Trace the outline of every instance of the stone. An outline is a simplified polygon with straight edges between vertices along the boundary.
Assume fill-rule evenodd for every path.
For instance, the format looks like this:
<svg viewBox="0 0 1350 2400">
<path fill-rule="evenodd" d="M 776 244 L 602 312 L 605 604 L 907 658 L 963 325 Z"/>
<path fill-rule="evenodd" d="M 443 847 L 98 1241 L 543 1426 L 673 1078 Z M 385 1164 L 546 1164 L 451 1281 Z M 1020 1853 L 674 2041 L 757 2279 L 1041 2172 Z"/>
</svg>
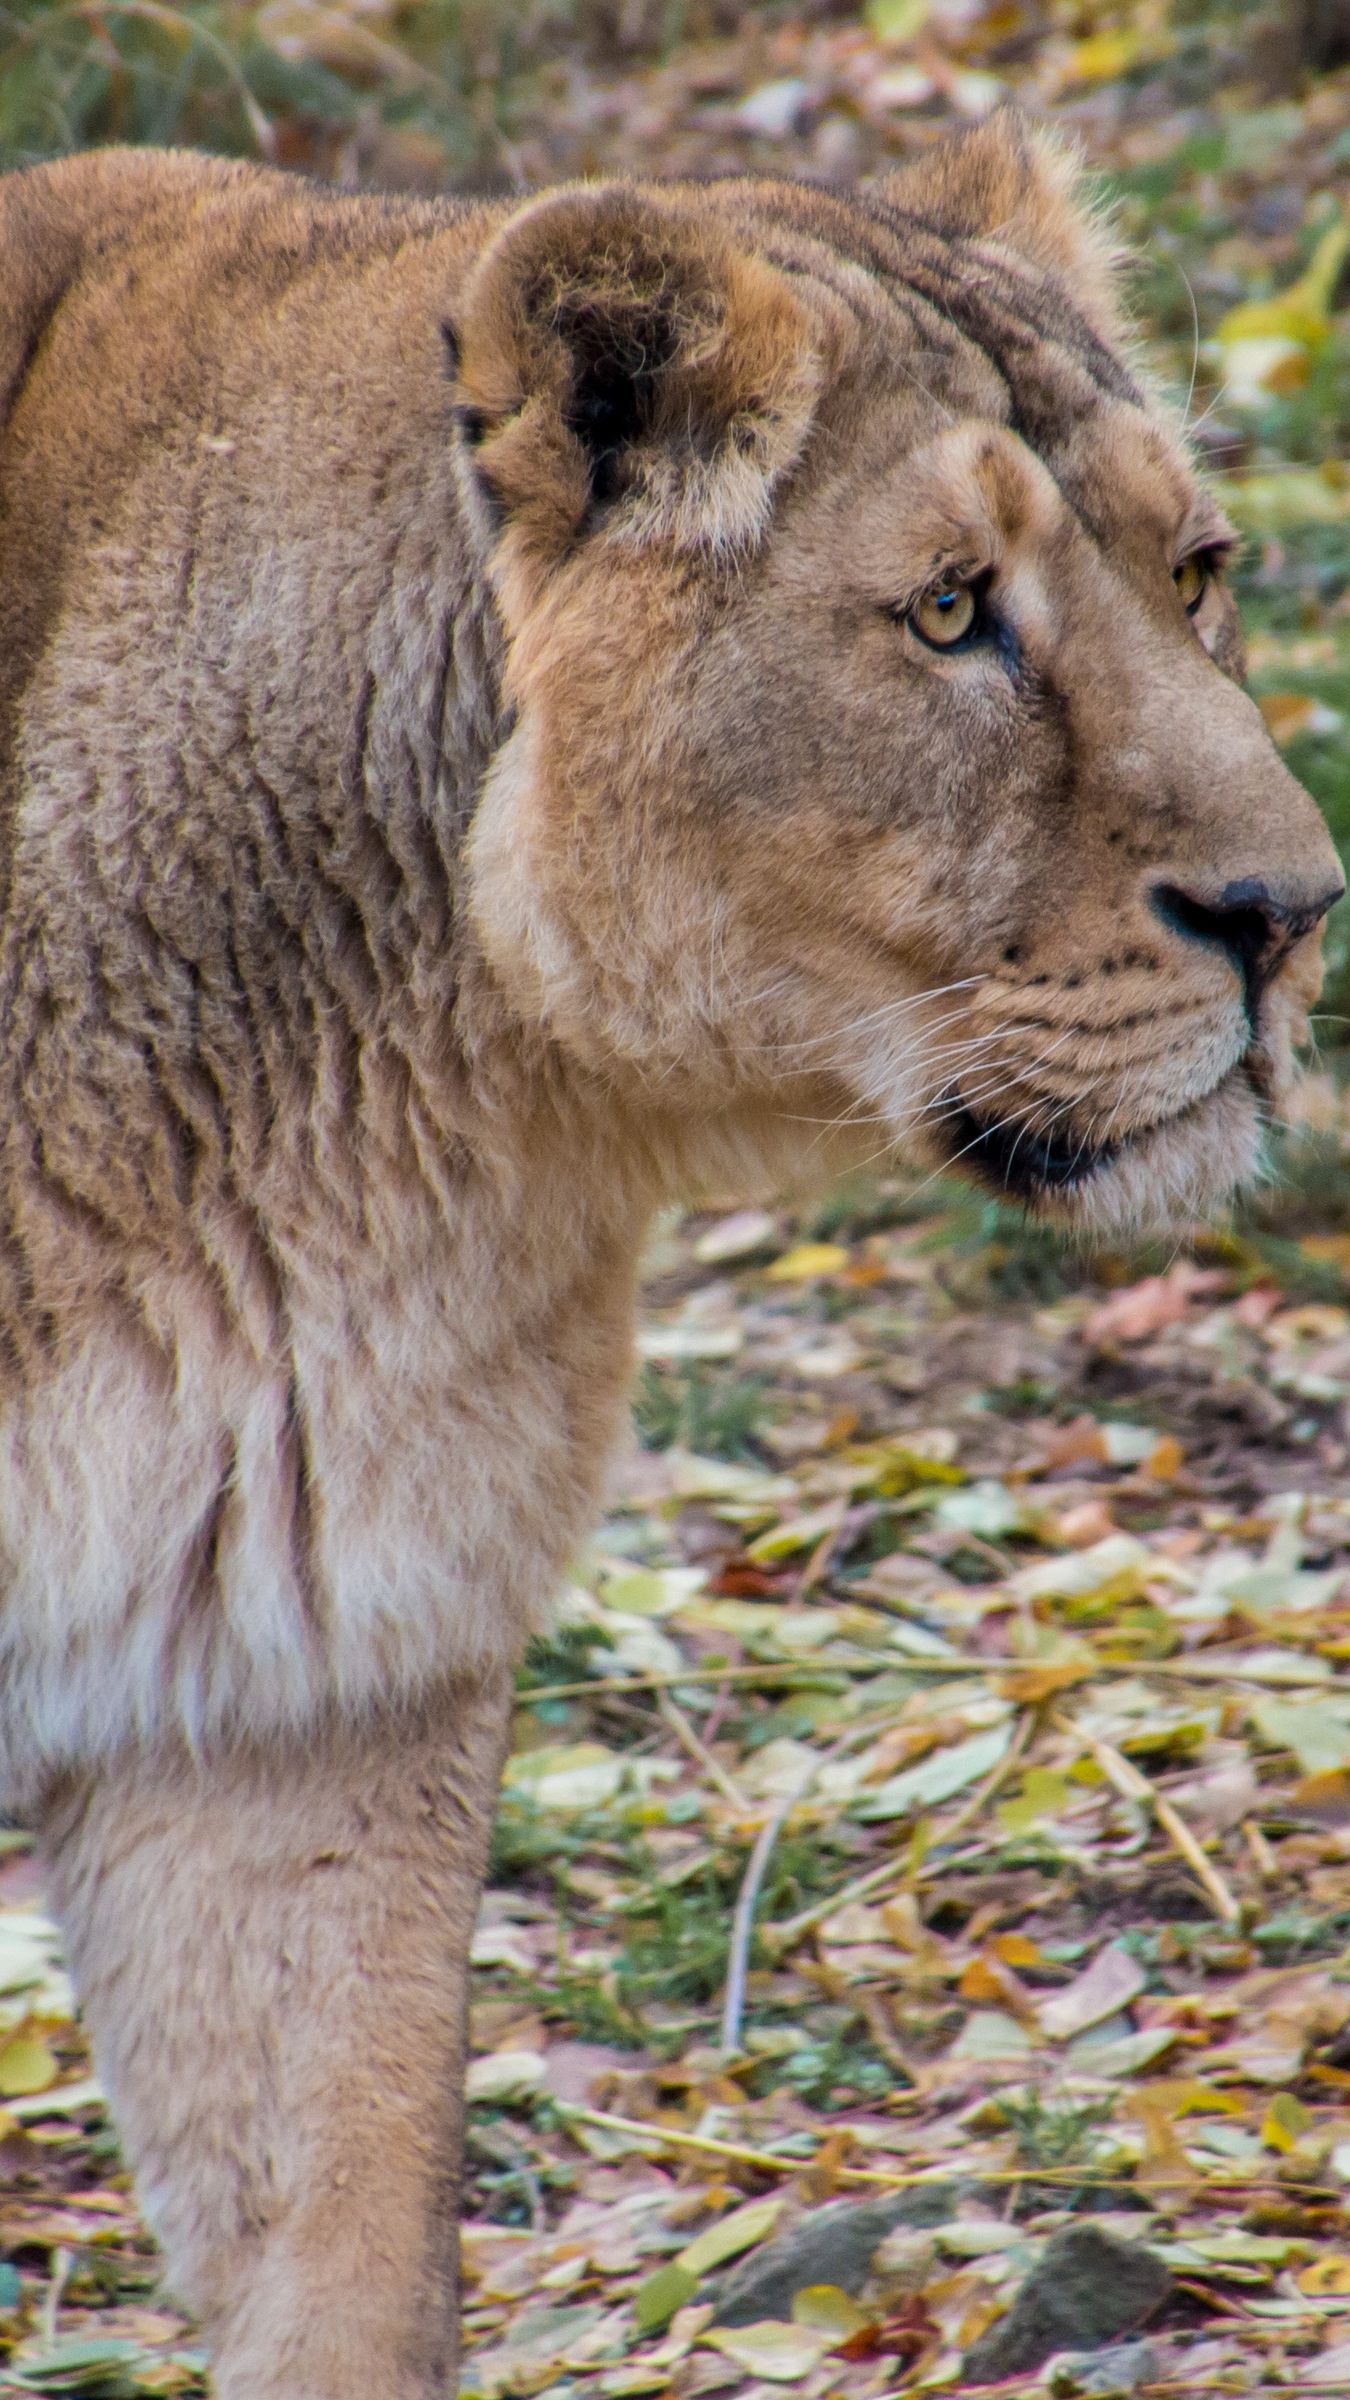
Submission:
<svg viewBox="0 0 1350 2400">
<path fill-rule="evenodd" d="M 943 2223 L 952 2216 L 960 2193 L 953 2184 L 935 2184 L 873 2201 L 835 2203 L 807 2216 L 757 2250 L 723 2280 L 714 2312 L 715 2324 L 738 2327 L 769 2319 L 791 2321 L 793 2295 L 807 2286 L 829 2283 L 854 2296 L 864 2287 L 874 2255 L 888 2234 L 901 2226 L 918 2229 Z"/>
<path fill-rule="evenodd" d="M 1057 2352 L 1095 2351 L 1134 2332 L 1157 2313 L 1171 2293 L 1172 2279 L 1167 2267 L 1152 2252 L 1089 2224 L 1070 2228 L 1052 2237 L 1006 2314 L 984 2333 L 965 2356 L 964 2374 L 971 2383 L 989 2383 L 1034 2372 Z"/>
</svg>

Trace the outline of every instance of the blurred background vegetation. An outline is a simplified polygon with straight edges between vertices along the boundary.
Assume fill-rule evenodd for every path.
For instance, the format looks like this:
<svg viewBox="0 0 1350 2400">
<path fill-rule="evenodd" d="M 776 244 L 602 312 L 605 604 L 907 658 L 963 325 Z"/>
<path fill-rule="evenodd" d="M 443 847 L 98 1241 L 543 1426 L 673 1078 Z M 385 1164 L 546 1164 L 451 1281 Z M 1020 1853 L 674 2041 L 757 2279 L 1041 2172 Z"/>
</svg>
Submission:
<svg viewBox="0 0 1350 2400">
<path fill-rule="evenodd" d="M 1011 96 L 1079 138 L 1136 256 L 1136 309 L 1157 369 L 1188 406 L 1198 445 L 1248 541 L 1240 572 L 1249 627 L 1253 687 L 1291 767 L 1310 784 L 1350 853 L 1350 271 L 1350 0 L 877 0 L 736 8 L 714 0 L 216 0 L 29 0 L 0 10 L 0 162 L 9 167 L 99 142 L 180 143 L 264 159 L 347 183 L 434 192 L 518 188 L 559 176 L 619 170 L 698 175 L 757 168 L 837 181 L 874 173 Z M 1322 1047 L 1332 1052 L 1350 1037 L 1350 907 L 1334 923 Z"/>
</svg>

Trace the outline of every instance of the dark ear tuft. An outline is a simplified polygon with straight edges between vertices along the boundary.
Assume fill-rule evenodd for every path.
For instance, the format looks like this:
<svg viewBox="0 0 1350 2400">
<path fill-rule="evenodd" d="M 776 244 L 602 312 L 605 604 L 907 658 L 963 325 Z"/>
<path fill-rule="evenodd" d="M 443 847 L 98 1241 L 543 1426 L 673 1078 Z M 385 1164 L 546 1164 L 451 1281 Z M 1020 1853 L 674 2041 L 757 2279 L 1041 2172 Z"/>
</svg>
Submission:
<svg viewBox="0 0 1350 2400">
<path fill-rule="evenodd" d="M 530 547 L 557 551 L 594 526 L 600 509 L 631 537 L 724 551 L 751 546 L 767 524 L 772 486 L 799 454 L 810 423 L 820 374 L 812 327 L 783 277 L 733 244 L 708 212 L 620 185 L 547 194 L 512 217 L 478 263 L 462 304 L 458 399 L 484 426 L 476 468 Z"/>
<path fill-rule="evenodd" d="M 674 318 L 653 306 L 649 311 L 611 312 L 582 300 L 559 310 L 558 330 L 573 360 L 571 385 L 564 407 L 564 421 L 591 461 L 592 490 L 598 503 L 614 499 L 621 487 L 620 461 L 653 427 L 658 379 L 674 358 L 680 340 Z"/>
</svg>

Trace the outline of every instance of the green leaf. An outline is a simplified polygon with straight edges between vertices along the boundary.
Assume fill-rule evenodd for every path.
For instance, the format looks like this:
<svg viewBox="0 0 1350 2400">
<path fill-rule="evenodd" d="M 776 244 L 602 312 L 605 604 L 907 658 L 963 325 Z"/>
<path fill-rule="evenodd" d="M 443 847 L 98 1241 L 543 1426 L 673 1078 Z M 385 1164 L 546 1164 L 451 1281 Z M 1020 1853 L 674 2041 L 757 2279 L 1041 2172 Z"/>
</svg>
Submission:
<svg viewBox="0 0 1350 2400">
<path fill-rule="evenodd" d="M 93 2343 L 75 2342 L 59 2343 L 39 2357 L 9 2364 L 8 2375 L 18 2389 L 50 2395 L 83 2394 L 87 2400 L 130 2400 L 139 2388 L 130 2370 L 134 2362 L 143 2362 L 145 2354 L 137 2345 L 120 2340 Z"/>
<path fill-rule="evenodd" d="M 633 2303 L 635 2320 L 640 2334 L 647 2335 L 663 2330 L 679 2309 L 691 2301 L 698 2287 L 698 2276 L 676 2262 L 670 2262 L 645 2279 L 636 2292 Z"/>
<path fill-rule="evenodd" d="M 929 16 L 931 0 L 868 0 L 864 13 L 868 29 L 881 41 L 900 44 L 912 40 L 923 28 Z"/>
<path fill-rule="evenodd" d="M 904 1771 L 859 1798 L 853 1809 L 858 1817 L 868 1821 L 895 1818 L 921 1808 L 938 1805 L 990 1771 L 1003 1760 L 1011 1739 L 1011 1721 L 935 1752 L 914 1767 Z"/>
<path fill-rule="evenodd" d="M 1350 1718 L 1341 1704 L 1322 1699 L 1296 1700 L 1262 1696 L 1251 1703 L 1248 1716 L 1266 1741 L 1274 1747 L 1291 1752 L 1305 1775 L 1333 1773 L 1350 1766 Z"/>
<path fill-rule="evenodd" d="M 750 2248 L 771 2232 L 782 2210 L 783 2197 L 776 2195 L 737 2207 L 698 2236 L 678 2254 L 675 2263 L 681 2270 L 697 2279 L 728 2259 Z"/>
</svg>

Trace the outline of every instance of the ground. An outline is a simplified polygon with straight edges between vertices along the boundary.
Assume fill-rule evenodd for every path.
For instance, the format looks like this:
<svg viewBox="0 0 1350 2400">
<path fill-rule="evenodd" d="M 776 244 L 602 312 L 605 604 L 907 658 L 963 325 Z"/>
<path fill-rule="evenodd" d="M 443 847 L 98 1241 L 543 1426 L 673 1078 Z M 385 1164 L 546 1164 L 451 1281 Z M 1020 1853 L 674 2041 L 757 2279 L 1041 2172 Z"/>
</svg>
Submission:
<svg viewBox="0 0 1350 2400">
<path fill-rule="evenodd" d="M 1319 1068 L 1273 1184 L 1239 1222 L 1160 1255 L 1074 1255 L 953 1186 L 881 1177 L 794 1219 L 726 1201 L 662 1232 L 650 1258 L 635 1439 L 551 1645 L 528 1661 L 476 1961 L 465 2240 L 468 2382 L 485 2395 L 871 2394 L 974 2389 L 1189 2395 L 1350 2388 L 1350 1134 L 1336 1047 L 1350 988 L 1337 924 Z M 867 174 L 1010 91 L 1078 134 L 1136 250 L 1143 330 L 1250 542 L 1241 573 L 1257 691 L 1286 756 L 1349 837 L 1350 319 L 1343 308 L 1350 29 L 1334 0 L 1223 9 L 886 0 L 868 10 L 338 5 L 54 7 L 0 13 L 0 145 L 9 163 L 93 138 L 184 139 L 427 190 L 617 167 Z M 204 2389 L 192 2332 L 163 2297 L 73 2016 L 24 1841 L 0 1834 L 0 2390 L 116 2395 Z"/>
</svg>

